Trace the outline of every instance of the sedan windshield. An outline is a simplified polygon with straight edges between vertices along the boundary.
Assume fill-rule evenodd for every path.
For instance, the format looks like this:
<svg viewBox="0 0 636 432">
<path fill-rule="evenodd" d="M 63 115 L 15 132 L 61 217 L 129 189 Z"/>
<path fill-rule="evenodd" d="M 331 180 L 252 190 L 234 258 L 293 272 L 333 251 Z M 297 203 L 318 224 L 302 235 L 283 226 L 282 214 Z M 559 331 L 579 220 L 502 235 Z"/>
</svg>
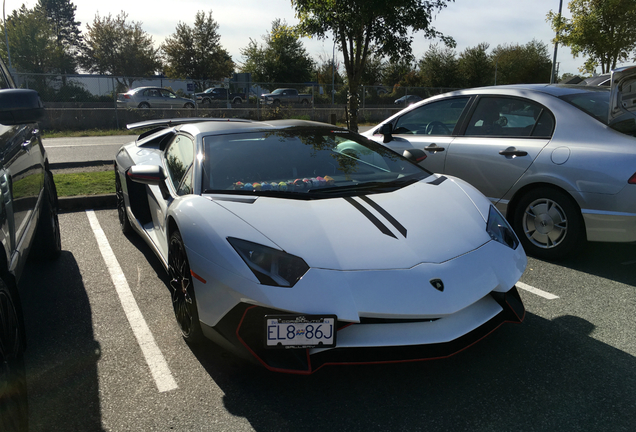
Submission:
<svg viewBox="0 0 636 432">
<path fill-rule="evenodd" d="M 431 175 L 427 171 L 384 147 L 350 132 L 325 129 L 292 128 L 282 130 L 204 137 L 205 149 L 202 190 L 208 193 L 242 193 L 264 195 L 279 195 L 311 198 L 341 193 L 351 195 L 363 190 L 367 193 L 380 192 L 401 187 Z"/>
</svg>

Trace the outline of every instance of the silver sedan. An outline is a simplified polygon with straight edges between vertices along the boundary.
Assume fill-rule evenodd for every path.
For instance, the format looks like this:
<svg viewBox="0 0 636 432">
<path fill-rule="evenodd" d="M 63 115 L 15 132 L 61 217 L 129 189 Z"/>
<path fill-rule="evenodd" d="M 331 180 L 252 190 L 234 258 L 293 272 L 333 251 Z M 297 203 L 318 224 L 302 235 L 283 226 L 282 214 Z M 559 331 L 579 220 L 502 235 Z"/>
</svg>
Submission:
<svg viewBox="0 0 636 432">
<path fill-rule="evenodd" d="M 130 90 L 126 93 L 119 93 L 117 96 L 117 105 L 122 107 L 133 108 L 186 108 L 191 109 L 195 107 L 195 100 L 180 97 L 168 89 L 157 87 L 140 87 Z"/>
<path fill-rule="evenodd" d="M 559 259 L 577 250 L 583 241 L 622 242 L 636 242 L 636 67 L 614 70 L 611 89 L 606 87 L 544 85 L 518 85 L 489 87 L 456 91 L 433 97 L 405 109 L 365 133 L 369 137 L 401 153 L 406 150 L 424 167 L 431 171 L 463 178 L 484 193 L 511 222 L 527 253 L 543 259 Z"/>
</svg>

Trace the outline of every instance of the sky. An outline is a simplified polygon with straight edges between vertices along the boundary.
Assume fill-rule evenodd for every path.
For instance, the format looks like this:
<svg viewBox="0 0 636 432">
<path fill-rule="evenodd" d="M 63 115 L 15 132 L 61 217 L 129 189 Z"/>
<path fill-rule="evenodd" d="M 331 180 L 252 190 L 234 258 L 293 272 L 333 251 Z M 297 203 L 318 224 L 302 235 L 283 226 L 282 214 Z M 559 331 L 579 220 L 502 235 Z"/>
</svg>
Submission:
<svg viewBox="0 0 636 432">
<path fill-rule="evenodd" d="M 179 21 L 192 27 L 196 11 L 212 12 L 213 19 L 218 23 L 222 46 L 229 52 L 235 62 L 239 64 L 244 60 L 239 51 L 247 46 L 251 38 L 261 43 L 263 37 L 271 28 L 272 22 L 278 18 L 285 20 L 290 26 L 298 23 L 290 0 L 177 0 L 154 0 L 150 1 L 110 0 L 104 2 L 92 0 L 71 0 L 76 7 L 76 18 L 80 23 L 83 32 L 87 23 L 92 23 L 96 15 L 106 16 L 111 13 L 114 17 L 123 10 L 128 14 L 128 20 L 141 22 L 144 30 L 151 35 L 157 47 L 168 36 L 174 33 Z M 461 53 L 465 48 L 473 47 L 483 42 L 489 43 L 491 50 L 499 45 L 524 45 L 534 39 L 547 44 L 551 59 L 554 52 L 553 38 L 554 34 L 546 20 L 548 11 L 558 12 L 559 0 L 455 0 L 436 15 L 432 24 L 439 31 L 454 38 L 457 43 L 456 52 Z M 574 58 L 568 48 L 559 46 L 557 60 L 560 75 L 567 73 L 577 74 L 585 59 L 581 57 Z M 333 41 L 302 38 L 305 47 L 315 60 L 332 58 Z M 442 43 L 425 39 L 422 33 L 415 33 L 412 49 L 416 59 L 421 59 L 432 43 Z M 7 15 L 14 9 L 18 9 L 23 3 L 28 7 L 33 7 L 38 0 L 4 0 Z M 570 18 L 566 0 L 563 3 L 563 16 Z"/>
</svg>

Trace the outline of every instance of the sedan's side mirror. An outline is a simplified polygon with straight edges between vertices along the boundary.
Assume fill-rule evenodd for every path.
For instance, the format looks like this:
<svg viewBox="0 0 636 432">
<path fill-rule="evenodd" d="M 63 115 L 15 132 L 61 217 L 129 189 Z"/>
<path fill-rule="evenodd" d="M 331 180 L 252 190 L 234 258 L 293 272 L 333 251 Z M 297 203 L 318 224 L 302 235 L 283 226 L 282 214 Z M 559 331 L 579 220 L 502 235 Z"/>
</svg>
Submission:
<svg viewBox="0 0 636 432">
<path fill-rule="evenodd" d="M 169 199 L 170 194 L 165 181 L 167 177 L 163 168 L 163 167 L 156 165 L 132 165 L 127 171 L 127 175 L 129 179 L 135 182 L 148 185 L 154 185 L 159 187 L 164 199 Z"/>
<path fill-rule="evenodd" d="M 0 91 L 0 124 L 7 125 L 14 125 L 34 123 L 41 119 L 44 115 L 44 107 L 37 92 L 29 89 L 5 89 Z"/>
<path fill-rule="evenodd" d="M 386 123 L 381 126 L 379 130 L 379 133 L 383 135 L 383 143 L 387 143 L 393 140 L 392 133 L 392 126 L 390 123 Z"/>
</svg>

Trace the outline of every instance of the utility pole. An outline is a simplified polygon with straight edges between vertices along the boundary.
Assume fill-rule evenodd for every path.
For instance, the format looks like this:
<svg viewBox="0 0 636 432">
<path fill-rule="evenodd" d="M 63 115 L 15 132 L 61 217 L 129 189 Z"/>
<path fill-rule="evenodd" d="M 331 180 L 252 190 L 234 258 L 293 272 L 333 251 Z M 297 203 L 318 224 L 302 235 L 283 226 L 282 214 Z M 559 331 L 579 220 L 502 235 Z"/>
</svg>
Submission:
<svg viewBox="0 0 636 432">
<path fill-rule="evenodd" d="M 8 57 L 9 69 L 11 70 L 12 69 L 12 65 L 11 60 L 9 43 L 8 38 L 8 33 L 6 25 L 5 10 L 6 0 L 3 0 L 3 19 L 5 34 L 5 38 L 7 47 Z"/>
<path fill-rule="evenodd" d="M 556 39 L 554 48 L 554 52 L 552 66 L 550 81 L 550 84 L 553 84 L 555 80 L 556 76 L 555 77 L 556 67 L 556 63 L 558 46 L 558 42 L 559 30 L 557 29 L 556 35 L 555 39 Z M 560 24 L 561 18 L 562 8 L 562 4 L 563 0 L 560 0 L 559 10 L 558 15 L 559 24 Z"/>
</svg>

